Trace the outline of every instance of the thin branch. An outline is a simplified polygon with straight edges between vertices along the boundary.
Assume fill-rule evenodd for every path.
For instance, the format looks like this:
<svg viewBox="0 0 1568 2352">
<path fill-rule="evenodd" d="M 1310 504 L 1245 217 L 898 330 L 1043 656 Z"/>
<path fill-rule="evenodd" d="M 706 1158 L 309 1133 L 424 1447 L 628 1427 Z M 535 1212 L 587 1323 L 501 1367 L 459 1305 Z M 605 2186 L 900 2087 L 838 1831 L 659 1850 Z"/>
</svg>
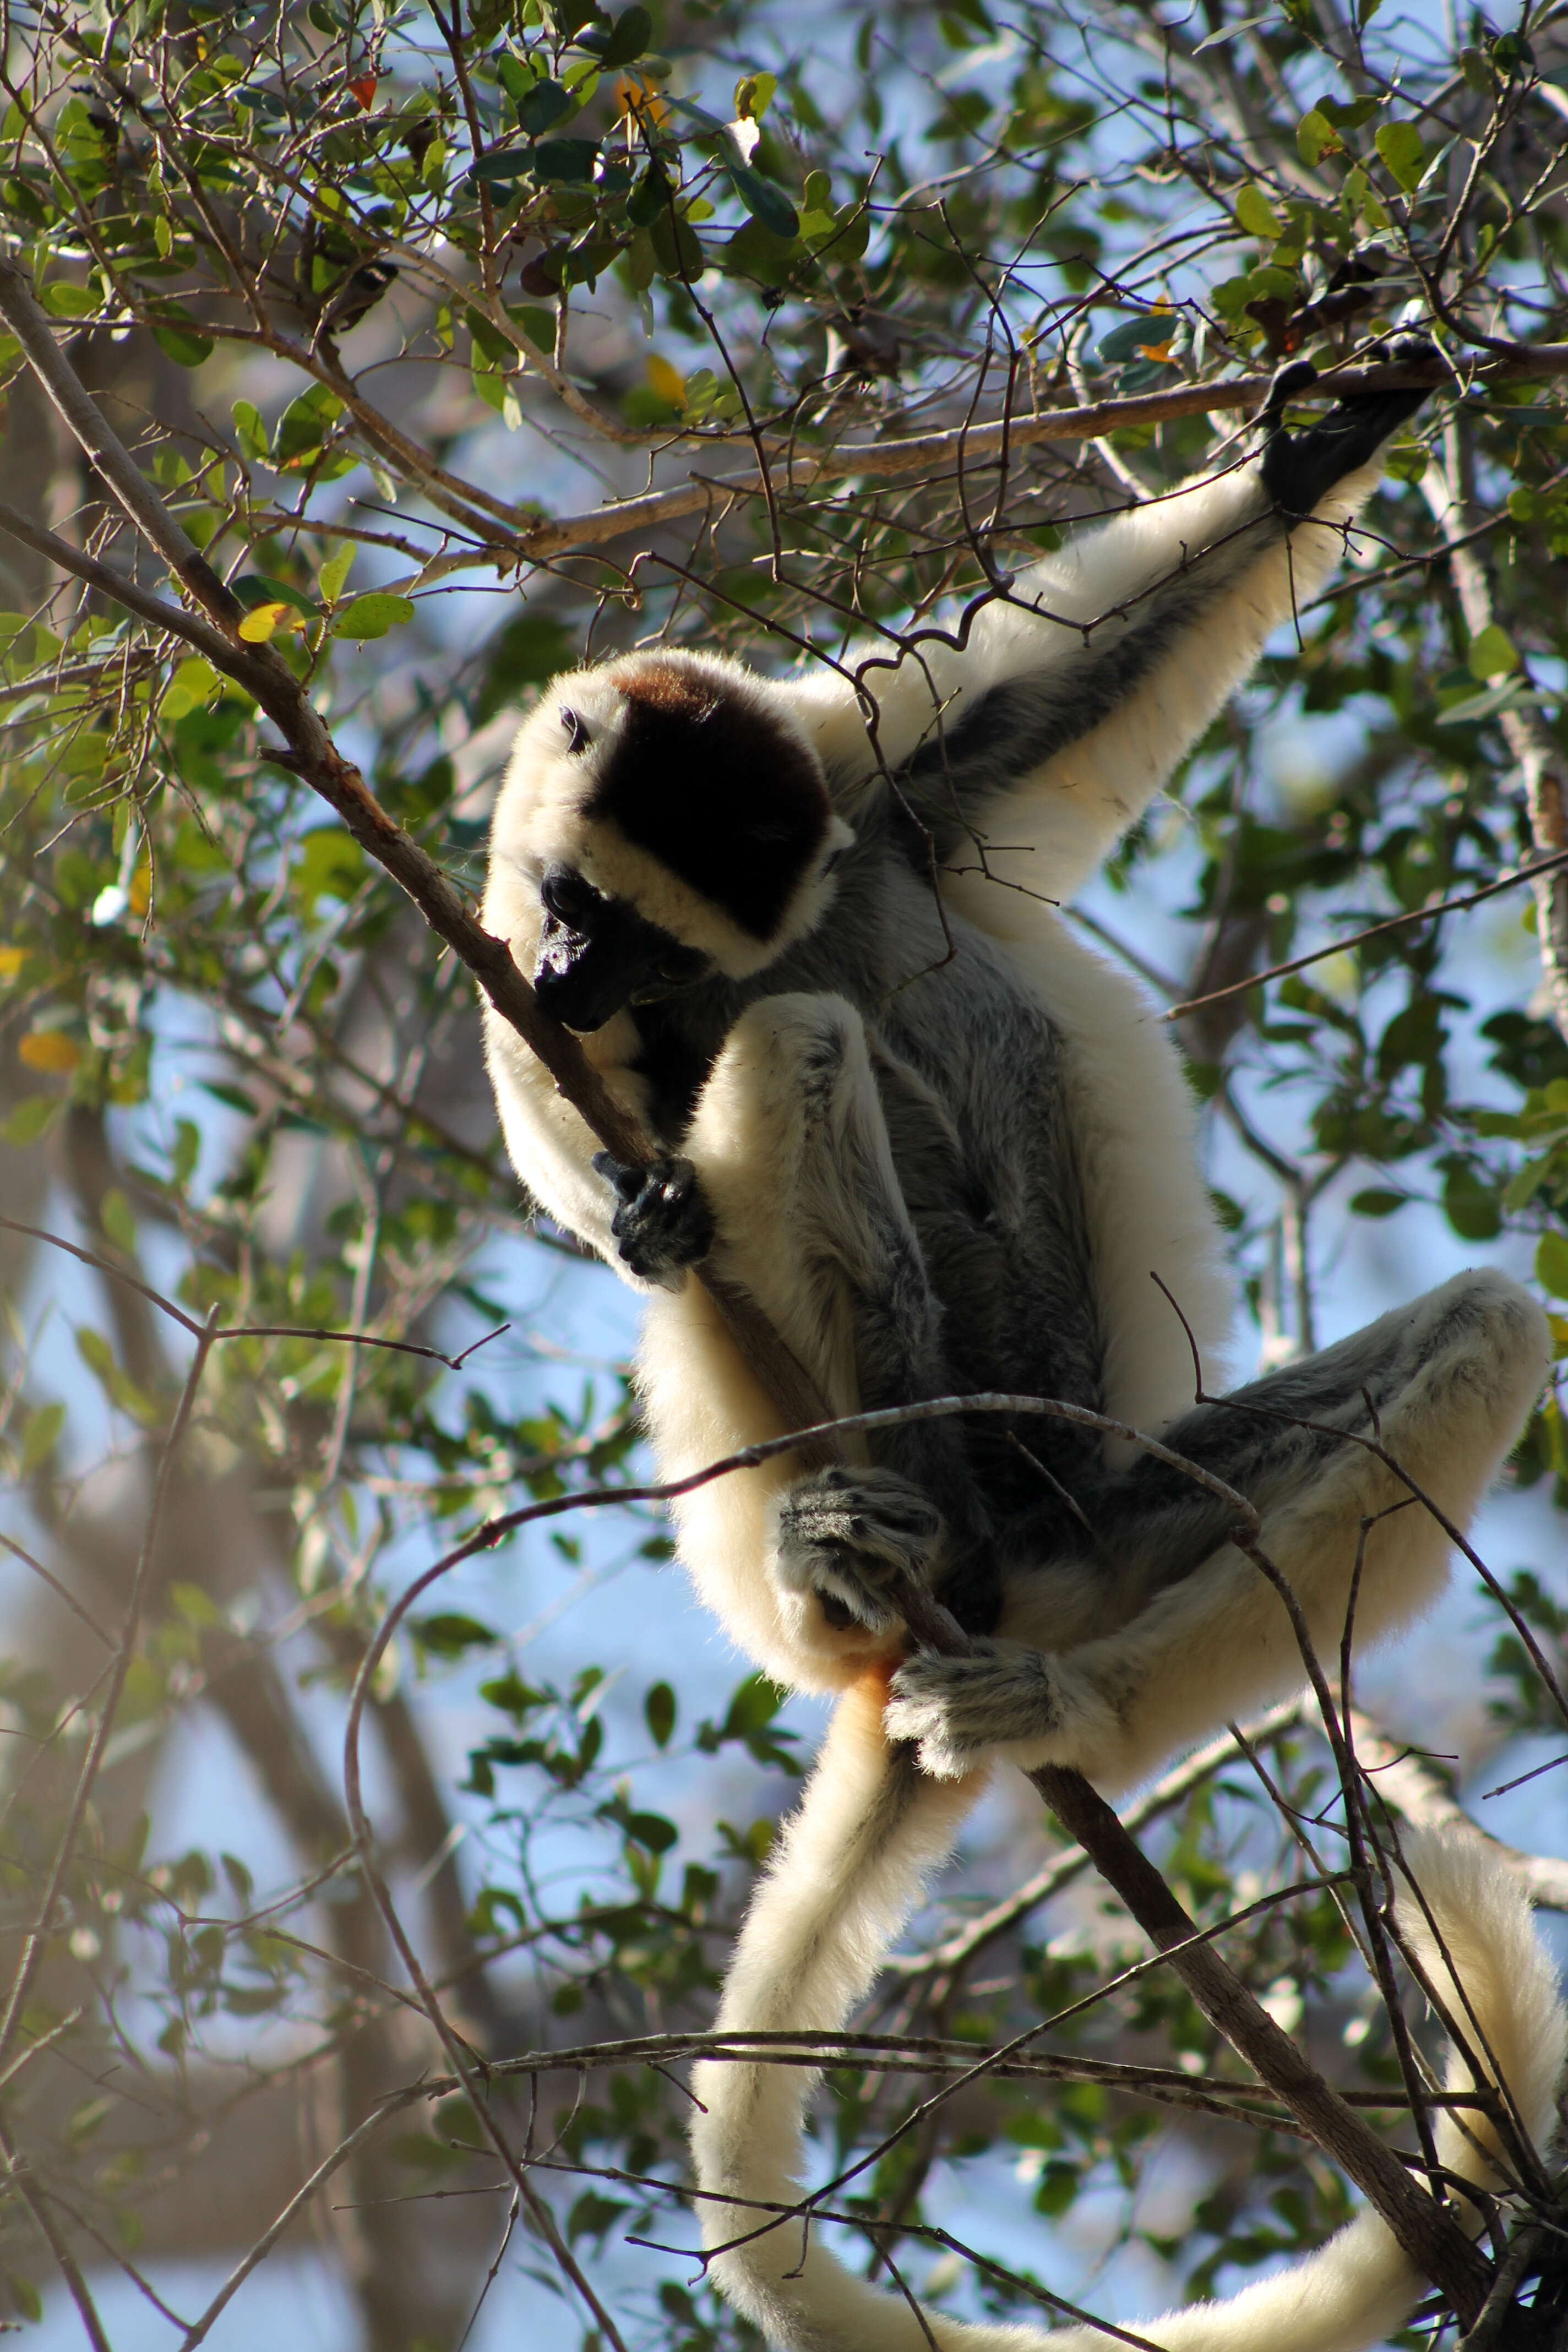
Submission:
<svg viewBox="0 0 1568 2352">
<path fill-rule="evenodd" d="M 1387 919 L 1300 956 L 1250 974 L 1239 981 L 1168 1008 L 1159 1018 L 1169 1022 L 1353 949 L 1369 940 L 1408 927 L 1468 908 L 1521 884 L 1568 865 L 1568 848 L 1563 848 L 1497 878 L 1475 890 Z"/>
<path fill-rule="evenodd" d="M 5 2117 L 0 2116 L 0 2151 L 5 2158 L 5 2174 L 48 2248 L 60 2273 L 94 2352 L 112 2352 L 89 2286 L 70 2248 L 60 2232 L 34 2179 L 27 2159 L 18 2152 Z"/>
<path fill-rule="evenodd" d="M 65 1885 L 132 1664 L 142 1612 L 179 1452 L 187 1429 L 211 1345 L 210 1326 L 200 1332 L 163 1449 L 115 1656 L 58 1841 L 55 1856 L 39 1894 L 34 1921 L 26 1931 L 4 2009 L 0 2011 L 0 2068 L 4 2065 L 19 2026 Z"/>
</svg>

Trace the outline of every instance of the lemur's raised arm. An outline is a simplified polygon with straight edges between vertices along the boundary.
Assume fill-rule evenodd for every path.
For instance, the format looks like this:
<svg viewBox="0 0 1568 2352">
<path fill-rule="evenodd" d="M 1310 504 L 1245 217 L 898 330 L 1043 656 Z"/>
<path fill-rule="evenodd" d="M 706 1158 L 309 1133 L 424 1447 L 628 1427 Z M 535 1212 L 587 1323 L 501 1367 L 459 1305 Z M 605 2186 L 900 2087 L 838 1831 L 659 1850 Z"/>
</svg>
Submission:
<svg viewBox="0 0 1568 2352">
<path fill-rule="evenodd" d="M 1317 593 L 1343 553 L 1346 530 L 1379 478 L 1375 461 L 1384 441 L 1423 402 L 1419 391 L 1368 396 L 1294 434 L 1283 428 L 1285 405 L 1316 373 L 1305 363 L 1282 371 L 1265 415 L 1262 455 L 1078 534 L 1066 549 L 1033 566 L 976 614 L 961 647 L 939 628 L 919 632 L 912 651 L 847 664 L 854 679 L 821 674 L 805 683 L 802 702 L 835 793 L 846 793 L 871 769 L 889 774 L 935 835 L 939 858 L 950 859 L 972 835 L 986 846 L 991 872 L 1060 898 L 1072 896 L 1160 788 L 1253 667 L 1268 636 Z M 1409 338 L 1411 355 L 1431 347 Z"/>
<path fill-rule="evenodd" d="M 751 1292 L 837 1413 L 984 1389 L 1068 1401 L 1149 1430 L 1249 1497 L 1316 1643 L 1336 1652 L 1353 1577 L 1357 1639 L 1376 1640 L 1429 1601 L 1447 1573 L 1447 1536 L 1348 1435 L 1374 1425 L 1451 1523 L 1463 1524 L 1522 1423 L 1550 1360 L 1545 1320 L 1529 1296 L 1497 1273 L 1467 1274 L 1316 1357 L 1194 1408 L 1186 1334 L 1149 1277 L 1158 1272 L 1212 1368 L 1225 1343 L 1228 1295 L 1174 1047 L 1131 982 L 1089 952 L 1056 913 L 1243 678 L 1268 634 L 1322 584 L 1376 476 L 1375 451 L 1416 395 L 1353 402 L 1293 436 L 1272 405 L 1264 455 L 1085 534 L 981 612 L 960 646 L 926 633 L 899 663 L 774 681 L 711 655 L 651 650 L 555 680 L 523 727 L 496 812 L 485 917 L 662 1148 L 652 1169 L 615 1167 L 511 1031 L 488 1017 L 489 1060 L 513 1160 L 538 1201 L 649 1296 L 638 1377 L 656 1454 L 669 1477 L 784 1432 L 687 1267 L 704 1259 Z M 737 2030 L 837 2028 L 994 1756 L 1075 1765 L 1104 1786 L 1124 1786 L 1302 1675 L 1292 1627 L 1205 1493 L 1135 1446 L 1109 1447 L 1060 1422 L 973 1416 L 889 1429 L 842 1467 L 807 1475 L 787 1456 L 694 1490 L 678 1509 L 681 1555 L 731 1639 L 777 1680 L 846 1693 L 828 1751 L 738 1948 L 723 2021 Z M 777 2343 L 816 2352 L 1035 2342 L 1016 2329 L 969 2335 L 854 2283 L 797 2232 L 769 2232 L 723 2260 L 725 2284 Z M 1384 2241 L 1361 2233 L 1301 2276 L 1161 2332 L 1162 2341 L 1271 2352 L 1350 2352 L 1388 2326 L 1409 2281 Z M 711 2069 L 697 2154 L 721 2239 L 751 2227 L 743 2200 L 793 2197 L 801 2093 L 763 2066 Z M 1521 2048 L 1516 2091 L 1540 2106 L 1560 2063 L 1516 1912 L 1487 2025 Z M 965 1658 L 908 1657 L 898 1593 L 910 1577 L 935 1587 L 981 1640 Z"/>
</svg>

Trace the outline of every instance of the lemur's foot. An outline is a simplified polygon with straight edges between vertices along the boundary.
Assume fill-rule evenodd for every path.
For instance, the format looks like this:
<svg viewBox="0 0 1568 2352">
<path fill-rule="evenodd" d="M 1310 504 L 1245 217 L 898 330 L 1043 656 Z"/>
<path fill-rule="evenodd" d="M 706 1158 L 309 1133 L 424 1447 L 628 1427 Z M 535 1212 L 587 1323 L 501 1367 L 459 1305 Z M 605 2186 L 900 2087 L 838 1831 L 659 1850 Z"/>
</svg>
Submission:
<svg viewBox="0 0 1568 2352">
<path fill-rule="evenodd" d="M 777 1574 L 788 1592 L 816 1602 L 828 1624 L 837 1632 L 856 1628 L 879 1635 L 889 1633 L 902 1622 L 897 1593 L 905 1578 L 927 1582 L 944 1535 L 942 1515 L 923 1493 L 892 1471 L 833 1467 L 795 1485 L 783 1497 L 778 1515 Z"/>
<path fill-rule="evenodd" d="M 1013 1742 L 1047 1743 L 1064 1728 L 1064 1706 L 1052 1667 L 1039 1651 L 1012 1641 L 977 1640 L 967 1655 L 949 1656 L 918 1651 L 895 1674 L 883 1724 L 889 1739 L 916 1744 L 921 1769 L 932 1778 L 961 1779 L 1000 1745 Z"/>
<path fill-rule="evenodd" d="M 1282 428 L 1285 405 L 1317 381 L 1318 371 L 1307 361 L 1289 363 L 1276 374 L 1258 422 L 1267 436 L 1261 468 L 1263 484 L 1282 513 L 1294 519 L 1309 515 L 1337 482 L 1369 461 L 1393 432 L 1420 408 L 1430 394 L 1420 388 L 1354 394 L 1341 401 L 1314 424 L 1293 433 Z M 1425 336 L 1403 333 L 1370 358 L 1390 365 L 1415 367 L 1436 357 L 1436 346 Z"/>
<path fill-rule="evenodd" d="M 623 1262 L 634 1275 L 666 1286 L 676 1287 L 684 1270 L 705 1257 L 712 1244 L 715 1227 L 713 1214 L 690 1160 L 677 1157 L 661 1158 L 639 1166 L 625 1166 L 605 1151 L 594 1155 L 594 1168 L 611 1183 L 619 1202 L 610 1227 Z"/>
</svg>

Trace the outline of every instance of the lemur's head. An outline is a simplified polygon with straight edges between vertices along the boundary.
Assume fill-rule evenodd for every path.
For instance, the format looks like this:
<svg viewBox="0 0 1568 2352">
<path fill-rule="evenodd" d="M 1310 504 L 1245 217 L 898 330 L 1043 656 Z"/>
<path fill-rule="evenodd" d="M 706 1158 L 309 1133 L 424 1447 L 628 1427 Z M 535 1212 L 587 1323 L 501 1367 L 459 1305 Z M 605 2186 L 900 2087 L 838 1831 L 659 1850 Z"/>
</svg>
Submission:
<svg viewBox="0 0 1568 2352">
<path fill-rule="evenodd" d="M 854 835 L 830 807 L 819 759 L 791 711 L 786 692 L 724 656 L 674 652 L 637 655 L 557 677 L 521 730 L 497 809 L 491 840 L 492 871 L 504 865 L 537 896 L 540 918 L 533 982 L 542 1005 L 574 1030 L 596 1030 L 626 1003 L 647 1003 L 713 973 L 742 980 L 762 969 L 819 922 L 831 897 L 830 871 Z"/>
</svg>

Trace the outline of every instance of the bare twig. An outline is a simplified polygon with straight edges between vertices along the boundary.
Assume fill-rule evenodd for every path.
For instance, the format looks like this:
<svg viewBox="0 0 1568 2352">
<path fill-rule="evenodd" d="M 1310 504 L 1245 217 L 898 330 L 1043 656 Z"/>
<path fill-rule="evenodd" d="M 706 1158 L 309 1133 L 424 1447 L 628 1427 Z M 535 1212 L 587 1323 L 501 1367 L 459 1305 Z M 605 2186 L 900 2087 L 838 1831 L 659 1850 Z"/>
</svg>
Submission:
<svg viewBox="0 0 1568 2352">
<path fill-rule="evenodd" d="M 179 1452 L 187 1430 L 212 1341 L 211 1323 L 200 1331 L 163 1448 L 116 1651 L 49 1871 L 39 1892 L 34 1921 L 25 1934 L 16 1969 L 0 2016 L 0 2067 L 4 2066 L 18 2028 L 75 1854 L 91 1793 L 100 1769 L 134 1654 L 141 1617 Z"/>
</svg>

